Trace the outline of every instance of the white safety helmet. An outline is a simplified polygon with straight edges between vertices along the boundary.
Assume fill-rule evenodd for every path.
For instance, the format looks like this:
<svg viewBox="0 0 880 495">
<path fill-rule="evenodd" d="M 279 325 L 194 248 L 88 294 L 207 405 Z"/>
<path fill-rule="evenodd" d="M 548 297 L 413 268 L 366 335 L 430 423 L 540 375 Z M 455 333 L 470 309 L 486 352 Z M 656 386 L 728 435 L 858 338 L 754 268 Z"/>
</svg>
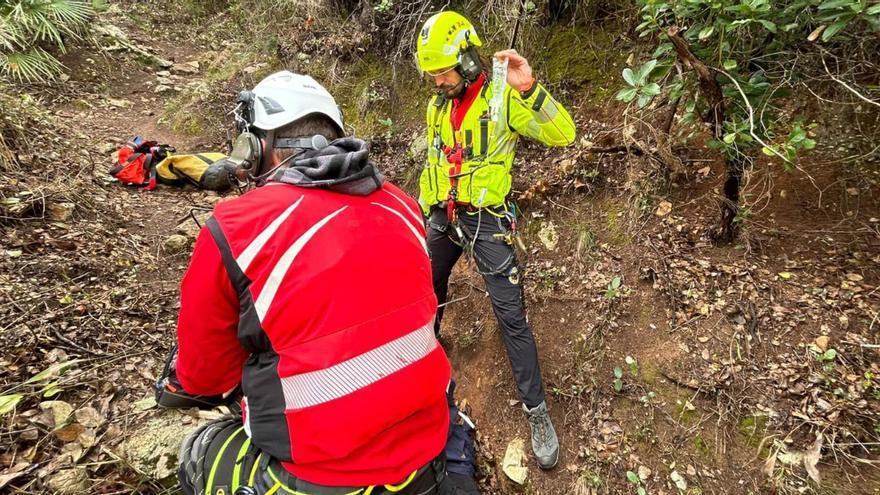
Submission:
<svg viewBox="0 0 880 495">
<path fill-rule="evenodd" d="M 344 134 L 342 114 L 334 99 L 327 90 L 310 76 L 296 74 L 285 70 L 273 74 L 260 81 L 254 89 L 253 114 L 252 125 L 258 129 L 265 131 L 278 129 L 310 114 L 320 114 L 329 118 L 338 128 L 341 134 Z"/>
</svg>

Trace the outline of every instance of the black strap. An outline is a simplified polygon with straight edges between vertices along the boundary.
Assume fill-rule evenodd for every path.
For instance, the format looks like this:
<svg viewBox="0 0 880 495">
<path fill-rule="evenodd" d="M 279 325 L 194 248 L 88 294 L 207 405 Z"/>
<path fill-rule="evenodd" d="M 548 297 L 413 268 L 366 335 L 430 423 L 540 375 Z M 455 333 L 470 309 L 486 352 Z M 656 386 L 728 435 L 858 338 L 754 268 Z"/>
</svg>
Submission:
<svg viewBox="0 0 880 495">
<path fill-rule="evenodd" d="M 486 155 L 488 152 L 488 128 L 489 118 L 480 118 L 480 155 Z"/>
<path fill-rule="evenodd" d="M 273 351 L 268 337 L 262 327 L 250 289 L 251 281 L 244 273 L 236 261 L 229 244 L 218 221 L 212 216 L 206 222 L 206 226 L 214 239 L 231 282 L 238 295 L 240 305 L 238 331 L 238 339 L 243 348 L 254 354 Z"/>
<path fill-rule="evenodd" d="M 542 88 L 540 88 L 538 94 L 534 103 L 532 107 L 532 110 L 537 112 L 541 109 L 547 96 L 547 92 Z"/>
<path fill-rule="evenodd" d="M 206 226 L 211 234 L 220 252 L 223 263 L 226 269 L 233 287 L 241 298 L 244 292 L 248 292 L 250 282 L 237 263 L 232 253 L 231 248 L 217 220 L 212 216 L 206 222 Z"/>
<path fill-rule="evenodd" d="M 207 164 L 210 165 L 214 163 L 214 160 L 212 160 L 208 158 L 201 154 L 195 154 L 194 156 L 202 161 Z"/>
</svg>

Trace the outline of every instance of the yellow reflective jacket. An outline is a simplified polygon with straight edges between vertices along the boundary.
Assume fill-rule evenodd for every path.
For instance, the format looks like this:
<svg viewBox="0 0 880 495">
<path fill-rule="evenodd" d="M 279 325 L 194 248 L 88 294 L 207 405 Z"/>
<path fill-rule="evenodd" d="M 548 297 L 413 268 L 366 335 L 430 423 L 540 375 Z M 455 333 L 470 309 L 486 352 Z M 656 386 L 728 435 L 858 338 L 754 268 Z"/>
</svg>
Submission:
<svg viewBox="0 0 880 495">
<path fill-rule="evenodd" d="M 569 113 L 538 83 L 525 95 L 506 85 L 497 127 L 495 121 L 489 117 L 489 103 L 492 97 L 491 83 L 487 78 L 481 93 L 469 108 L 457 133 L 453 132 L 451 118 L 452 103 L 440 95 L 432 99 L 427 108 L 427 163 L 420 176 L 420 190 L 419 201 L 424 213 L 428 214 L 431 206 L 447 200 L 451 186 L 450 165 L 443 150 L 445 146 L 452 148 L 459 142 L 465 151 L 457 186 L 457 202 L 482 207 L 502 205 L 511 188 L 511 171 L 517 140 L 521 134 L 550 146 L 567 146 L 575 140 L 575 126 Z"/>
</svg>

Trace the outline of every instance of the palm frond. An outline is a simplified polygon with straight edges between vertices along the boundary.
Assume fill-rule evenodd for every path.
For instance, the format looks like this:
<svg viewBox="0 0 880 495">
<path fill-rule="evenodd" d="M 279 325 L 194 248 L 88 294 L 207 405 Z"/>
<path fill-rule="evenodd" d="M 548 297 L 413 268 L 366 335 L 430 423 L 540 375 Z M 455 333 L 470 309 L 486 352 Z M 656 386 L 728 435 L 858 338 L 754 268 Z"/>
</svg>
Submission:
<svg viewBox="0 0 880 495">
<path fill-rule="evenodd" d="M 47 52 L 38 47 L 27 52 L 0 53 L 0 73 L 3 77 L 24 82 L 46 81 L 55 79 L 61 72 L 63 66 L 57 59 Z"/>
<path fill-rule="evenodd" d="M 94 12 L 90 2 L 75 0 L 52 0 L 46 4 L 46 10 L 63 29 L 80 29 L 86 25 Z"/>
<path fill-rule="evenodd" d="M 78 0 L 20 0 L 6 2 L 4 7 L 0 10 L 0 14 L 13 24 L 17 25 L 20 31 L 35 42 L 48 41 L 64 49 L 62 34 L 77 36 L 78 32 L 87 25 L 88 21 L 94 12 L 89 2 Z"/>
<path fill-rule="evenodd" d="M 23 47 L 25 43 L 21 37 L 21 33 L 17 26 L 7 20 L 8 19 L 0 14 L 0 49 L 11 51 L 18 47 Z"/>
</svg>

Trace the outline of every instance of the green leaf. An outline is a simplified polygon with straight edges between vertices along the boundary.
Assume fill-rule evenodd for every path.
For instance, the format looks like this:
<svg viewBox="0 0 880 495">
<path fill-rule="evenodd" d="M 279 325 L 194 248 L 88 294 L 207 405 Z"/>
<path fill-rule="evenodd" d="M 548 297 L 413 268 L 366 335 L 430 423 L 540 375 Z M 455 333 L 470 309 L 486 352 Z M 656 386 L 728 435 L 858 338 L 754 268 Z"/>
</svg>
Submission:
<svg viewBox="0 0 880 495">
<path fill-rule="evenodd" d="M 761 151 L 766 155 L 772 157 L 777 156 L 772 149 L 763 146 Z"/>
<path fill-rule="evenodd" d="M 641 484 L 638 476 L 635 472 L 631 471 L 627 471 L 626 476 L 629 482 L 633 484 L 637 485 Z"/>
<path fill-rule="evenodd" d="M 14 410 L 17 404 L 24 396 L 21 394 L 12 394 L 0 396 L 0 416 L 4 415 Z"/>
<path fill-rule="evenodd" d="M 802 140 L 801 145 L 802 149 L 807 150 L 811 150 L 815 148 L 817 144 L 815 140 L 809 138 Z"/>
<path fill-rule="evenodd" d="M 737 133 L 727 133 L 729 134 L 725 134 L 723 138 L 723 142 L 729 145 L 733 144 L 735 142 L 737 137 Z"/>
<path fill-rule="evenodd" d="M 81 361 L 79 358 L 72 360 L 54 364 L 33 376 L 23 383 L 28 384 L 35 383 L 63 375 L 67 370 L 75 364 Z"/>
<path fill-rule="evenodd" d="M 622 75 L 625 81 L 631 86 L 636 86 L 636 79 L 635 74 L 631 68 L 627 67 L 623 71 Z"/>
<path fill-rule="evenodd" d="M 646 490 L 643 486 L 639 486 L 637 490 L 637 495 L 645 495 L 647 494 Z"/>
<path fill-rule="evenodd" d="M 829 349 L 823 353 L 820 357 L 821 360 L 826 361 L 830 361 L 834 360 L 837 356 L 837 351 L 834 349 Z"/>
<path fill-rule="evenodd" d="M 832 37 L 845 28 L 849 21 L 849 19 L 845 19 L 836 22 L 828 26 L 822 34 L 822 40 L 826 42 L 829 41 Z"/>
<path fill-rule="evenodd" d="M 661 87 L 656 83 L 651 83 L 642 88 L 641 93 L 645 95 L 654 96 L 661 94 Z"/>
<path fill-rule="evenodd" d="M 614 376 L 619 379 L 622 378 L 623 374 L 622 368 L 618 367 L 615 367 L 614 370 Z"/>
<path fill-rule="evenodd" d="M 620 378 L 616 378 L 613 383 L 613 387 L 616 392 L 620 392 L 622 390 L 623 386 L 622 380 Z"/>
<path fill-rule="evenodd" d="M 715 26 L 707 26 L 700 31 L 698 35 L 698 40 L 702 41 L 708 38 L 713 34 L 715 30 Z"/>
<path fill-rule="evenodd" d="M 154 397 L 147 397 L 147 398 L 134 402 L 133 404 L 137 409 L 142 411 L 150 409 L 156 407 L 157 403 Z"/>
<path fill-rule="evenodd" d="M 828 0 L 819 5 L 818 10 L 822 10 L 837 9 L 837 8 L 849 6 L 854 3 L 856 3 L 851 0 Z"/>
<path fill-rule="evenodd" d="M 59 394 L 62 390 L 57 382 L 52 382 L 43 387 L 41 391 L 43 398 L 50 398 L 55 396 Z"/>
<path fill-rule="evenodd" d="M 768 31 L 772 33 L 776 33 L 777 31 L 777 25 L 771 21 L 765 20 L 758 20 L 758 22 L 762 24 Z"/>
<path fill-rule="evenodd" d="M 723 62 L 723 66 L 725 70 L 730 71 L 736 69 L 738 64 L 736 60 L 728 59 Z"/>
<path fill-rule="evenodd" d="M 625 88 L 621 90 L 616 94 L 615 99 L 629 103 L 636 97 L 637 93 L 637 89 L 633 87 L 628 87 L 630 88 Z"/>
<path fill-rule="evenodd" d="M 865 12 L 865 13 L 869 15 L 873 15 L 880 14 L 880 3 L 878 3 L 868 8 Z"/>
<path fill-rule="evenodd" d="M 621 278 L 618 276 L 616 276 L 612 279 L 611 284 L 611 288 L 616 289 L 620 288 L 621 284 Z"/>
<path fill-rule="evenodd" d="M 646 83 L 649 76 L 656 66 L 657 66 L 658 62 L 655 58 L 645 63 L 639 70 L 637 76 L 637 82 L 642 85 Z"/>
<path fill-rule="evenodd" d="M 651 101 L 653 97 L 654 96 L 643 94 L 639 96 L 638 101 L 638 106 L 639 108 L 643 108 L 648 105 Z"/>
</svg>

